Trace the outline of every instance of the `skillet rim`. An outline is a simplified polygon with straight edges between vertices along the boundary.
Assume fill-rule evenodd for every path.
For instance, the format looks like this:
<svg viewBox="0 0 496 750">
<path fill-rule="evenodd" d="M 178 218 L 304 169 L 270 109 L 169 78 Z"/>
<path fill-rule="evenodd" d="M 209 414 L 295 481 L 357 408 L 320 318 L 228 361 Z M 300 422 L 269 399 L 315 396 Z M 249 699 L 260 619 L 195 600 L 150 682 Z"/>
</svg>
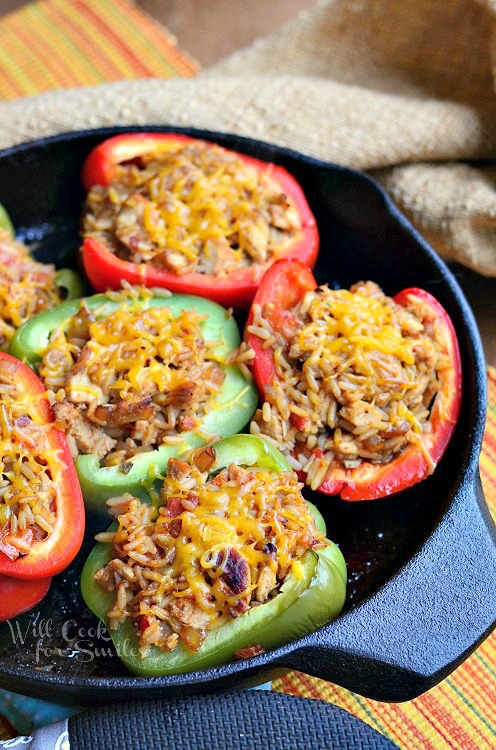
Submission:
<svg viewBox="0 0 496 750">
<path fill-rule="evenodd" d="M 473 487 L 477 480 L 478 461 L 484 432 L 487 391 L 485 377 L 485 358 L 475 318 L 460 286 L 445 263 L 397 207 L 381 185 L 367 174 L 346 166 L 321 160 L 275 144 L 229 133 L 167 125 L 136 125 L 111 127 L 70 131 L 21 143 L 0 151 L 0 161 L 33 149 L 40 149 L 57 143 L 99 136 L 103 138 L 130 132 L 176 132 L 211 141 L 249 153 L 258 148 L 267 149 L 276 157 L 293 159 L 313 169 L 323 168 L 347 175 L 366 184 L 383 202 L 385 210 L 397 225 L 413 239 L 419 249 L 439 272 L 439 282 L 450 294 L 463 320 L 475 367 L 472 390 L 475 394 L 475 408 L 471 424 L 470 449 L 458 471 L 458 480 L 454 485 L 443 512 L 428 535 L 413 554 L 379 587 L 343 616 L 356 614 L 368 602 L 393 583 L 403 572 L 409 568 L 425 547 L 451 509 L 461 489 Z M 181 686 L 190 688 L 194 685 L 199 691 L 204 686 L 222 687 L 229 679 L 240 676 L 257 680 L 263 670 L 276 669 L 280 672 L 286 658 L 298 650 L 303 642 L 324 634 L 334 623 L 329 624 L 290 643 L 244 662 L 232 662 L 224 666 L 184 674 L 159 677 L 137 677 L 133 676 L 103 677 L 62 675 L 58 673 L 36 672 L 31 667 L 2 665 L 0 660 L 0 681 L 8 688 L 29 693 L 29 687 L 34 683 L 37 696 L 44 687 L 52 696 L 54 687 L 60 689 L 71 688 L 71 703 L 79 690 L 95 691 L 92 702 L 96 702 L 104 691 L 114 691 L 114 700 L 124 700 L 134 691 L 154 691 L 154 696 L 161 688 L 168 691 Z M 479 494 L 478 501 L 482 514 L 486 510 Z M 236 146 L 229 145 L 231 138 L 236 140 Z M 469 386 L 465 378 L 463 387 Z"/>
</svg>

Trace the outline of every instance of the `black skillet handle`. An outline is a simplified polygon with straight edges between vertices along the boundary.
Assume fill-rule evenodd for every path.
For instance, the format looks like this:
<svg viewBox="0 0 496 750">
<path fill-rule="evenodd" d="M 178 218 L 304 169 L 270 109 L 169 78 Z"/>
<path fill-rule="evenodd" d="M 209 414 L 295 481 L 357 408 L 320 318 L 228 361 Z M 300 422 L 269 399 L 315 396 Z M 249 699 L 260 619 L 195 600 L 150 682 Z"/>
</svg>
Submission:
<svg viewBox="0 0 496 750">
<path fill-rule="evenodd" d="M 389 702 L 410 700 L 445 678 L 489 633 L 496 623 L 496 530 L 485 502 L 478 470 L 475 476 L 465 478 L 435 531 L 408 564 L 376 594 L 323 629 L 306 637 L 301 646 L 279 660 L 284 665 L 336 683 L 368 697 Z"/>
<path fill-rule="evenodd" d="M 172 744 L 179 750 L 210 750 L 215 747 L 239 750 L 294 748 L 300 750 L 398 750 L 395 744 L 354 716 L 333 705 L 320 702 L 262 690 L 244 692 L 194 696 L 112 705 L 77 715 L 69 720 L 69 737 L 71 750 L 85 750 L 105 745 L 108 738 L 112 737 L 111 746 L 117 748 L 137 747 L 139 736 L 139 746 L 148 750 L 159 750 Z"/>
</svg>

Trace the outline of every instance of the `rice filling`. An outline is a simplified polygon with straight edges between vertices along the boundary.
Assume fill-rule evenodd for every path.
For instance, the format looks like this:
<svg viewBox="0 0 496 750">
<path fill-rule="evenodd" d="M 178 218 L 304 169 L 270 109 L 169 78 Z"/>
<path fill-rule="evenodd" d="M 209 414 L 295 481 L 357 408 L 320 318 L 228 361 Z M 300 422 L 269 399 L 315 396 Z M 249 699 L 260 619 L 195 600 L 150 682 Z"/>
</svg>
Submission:
<svg viewBox="0 0 496 750">
<path fill-rule="evenodd" d="M 270 302 L 262 309 L 257 305 L 249 331 L 263 340 L 263 347 L 270 346 L 273 352 L 276 377 L 266 388 L 265 403 L 256 413 L 251 425 L 251 432 L 271 439 L 287 455 L 295 469 L 304 471 L 312 488 L 317 489 L 324 480 L 329 469 L 337 464 L 347 469 L 357 468 L 364 462 L 379 464 L 390 462 L 412 442 L 422 446 L 419 436 L 430 431 L 430 416 L 434 400 L 442 398 L 439 385 L 439 373 L 451 366 L 446 347 L 434 324 L 424 318 L 421 307 L 413 300 L 406 308 L 385 295 L 377 284 L 368 281 L 356 284 L 349 290 L 333 290 L 325 286 L 306 293 L 297 306 L 284 314 L 284 325 L 272 326 L 270 322 L 273 312 Z"/>
<path fill-rule="evenodd" d="M 40 263 L 29 256 L 28 248 L 21 243 L 14 240 L 8 231 L 0 228 L 0 350 L 5 350 L 17 329 L 28 320 L 42 311 L 50 309 L 61 303 L 65 295 L 64 291 L 56 283 L 56 271 L 53 265 Z"/>
<path fill-rule="evenodd" d="M 97 541 L 113 542 L 112 560 L 97 572 L 95 578 L 107 591 L 115 592 L 115 603 L 108 613 L 109 628 L 116 629 L 130 617 L 136 628 L 142 655 L 146 656 L 151 645 L 172 652 L 180 642 L 192 651 L 197 651 L 210 631 L 275 597 L 289 572 L 299 575 L 300 560 L 307 550 L 326 546 L 324 535 L 317 530 L 313 515 L 301 494 L 302 485 L 294 472 L 273 473 L 256 467 L 245 469 L 233 464 L 212 478 L 196 466 L 176 459 L 170 459 L 159 506 L 149 506 L 126 494 L 108 501 L 111 512 L 118 517 L 119 527 L 116 532 L 97 535 Z"/>
<path fill-rule="evenodd" d="M 216 145 L 195 142 L 165 151 L 144 155 L 134 161 L 116 166 L 116 177 L 108 187 L 96 186 L 89 191 L 83 222 L 83 236 L 96 239 L 120 258 L 136 263 L 146 263 L 177 275 L 199 273 L 223 276 L 244 267 L 264 264 L 301 229 L 301 222 L 295 206 L 269 174 L 260 171 L 237 156 Z"/>
<path fill-rule="evenodd" d="M 52 429 L 52 424 L 41 424 L 37 412 L 32 407 L 32 395 L 20 391 L 12 381 L 12 373 L 1 364 L 0 369 L 0 551 L 13 561 L 29 553 L 33 543 L 44 540 L 53 532 L 56 521 L 56 507 L 57 493 L 46 457 L 47 449 L 52 451 L 45 437 L 46 432 Z M 56 456 L 52 455 L 52 467 Z"/>
<path fill-rule="evenodd" d="M 56 426 L 65 432 L 73 457 L 82 454 L 93 454 L 106 466 L 119 465 L 124 472 L 129 469 L 134 456 L 166 444 L 182 444 L 185 432 L 201 430 L 204 416 L 216 405 L 214 401 L 226 378 L 223 363 L 216 350 L 220 342 L 204 340 L 200 325 L 208 317 L 192 309 L 182 311 L 176 316 L 167 306 L 143 308 L 140 299 L 151 292 L 140 290 L 141 298 L 136 298 L 134 290 L 127 290 L 128 302 L 112 313 L 102 316 L 88 308 L 83 300 L 78 314 L 53 331 L 39 367 L 39 373 L 49 394 L 56 417 Z M 116 299 L 124 299 L 125 293 L 114 295 Z M 229 362 L 234 361 L 232 351 Z"/>
</svg>

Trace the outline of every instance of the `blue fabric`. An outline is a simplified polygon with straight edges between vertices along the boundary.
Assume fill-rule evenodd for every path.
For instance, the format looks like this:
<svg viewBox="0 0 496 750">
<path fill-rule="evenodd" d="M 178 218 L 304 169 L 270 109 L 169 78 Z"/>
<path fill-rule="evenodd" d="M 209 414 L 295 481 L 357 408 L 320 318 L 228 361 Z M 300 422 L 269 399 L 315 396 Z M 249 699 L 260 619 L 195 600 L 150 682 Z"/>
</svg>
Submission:
<svg viewBox="0 0 496 750">
<path fill-rule="evenodd" d="M 4 690 L 0 690 L 0 713 L 4 715 L 20 734 L 29 735 L 36 729 L 68 718 L 79 712 L 79 708 L 69 707 L 23 696 Z"/>
</svg>

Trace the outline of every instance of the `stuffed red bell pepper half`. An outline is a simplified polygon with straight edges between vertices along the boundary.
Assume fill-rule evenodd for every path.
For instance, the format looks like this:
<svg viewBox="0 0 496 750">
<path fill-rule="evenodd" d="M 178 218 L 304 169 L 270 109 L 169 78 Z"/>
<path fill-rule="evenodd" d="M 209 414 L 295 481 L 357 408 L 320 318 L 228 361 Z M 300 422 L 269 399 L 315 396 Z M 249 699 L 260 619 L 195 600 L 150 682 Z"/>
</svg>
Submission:
<svg viewBox="0 0 496 750">
<path fill-rule="evenodd" d="M 120 288 L 121 281 L 206 297 L 227 307 L 242 309 L 249 306 L 264 273 L 277 259 L 292 257 L 313 268 L 317 256 L 319 237 L 315 220 L 301 188 L 292 175 L 282 167 L 234 152 L 212 143 L 173 133 L 131 133 L 112 137 L 95 148 L 86 159 L 82 173 L 83 184 L 88 192 L 83 220 L 83 264 L 90 283 L 98 291 Z"/>
<path fill-rule="evenodd" d="M 255 354 L 252 371 L 263 401 L 251 425 L 251 432 L 272 439 L 311 488 L 330 495 L 340 494 L 344 500 L 369 500 L 384 497 L 404 489 L 430 476 L 443 456 L 458 419 L 462 389 L 460 353 L 453 325 L 446 311 L 429 292 L 416 288 L 405 289 L 390 299 L 373 281 L 359 282 L 349 290 L 319 287 L 310 270 L 296 261 L 282 261 L 271 267 L 262 281 L 249 314 L 245 337 Z"/>
<path fill-rule="evenodd" d="M 14 596 L 19 606 L 17 614 L 38 601 L 48 589 L 49 578 L 66 568 L 75 557 L 81 545 L 84 531 L 84 505 L 73 462 L 64 434 L 53 427 L 54 416 L 43 385 L 29 367 L 7 354 L 0 352 L 0 597 L 5 589 L 12 590 L 16 586 L 4 580 L 4 576 L 20 579 L 40 580 L 39 586 L 29 586 L 20 581 Z M 6 607 L 7 601 L 0 608 L 0 620 L 5 612 L 12 613 L 16 607 Z"/>
</svg>

